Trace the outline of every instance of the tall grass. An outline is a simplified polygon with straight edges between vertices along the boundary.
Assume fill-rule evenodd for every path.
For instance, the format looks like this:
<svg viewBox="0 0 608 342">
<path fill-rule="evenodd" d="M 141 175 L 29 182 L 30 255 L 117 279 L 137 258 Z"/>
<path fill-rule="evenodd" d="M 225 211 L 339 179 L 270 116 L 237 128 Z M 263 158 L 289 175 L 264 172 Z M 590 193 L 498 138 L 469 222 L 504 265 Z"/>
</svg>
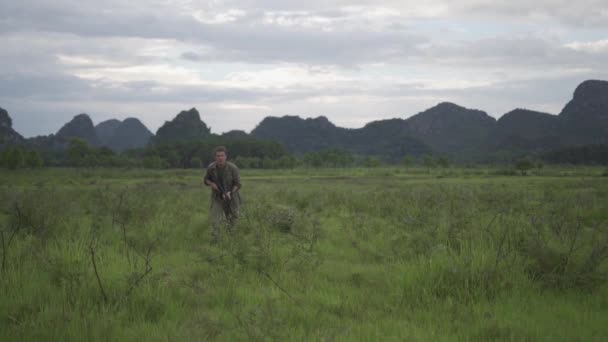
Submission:
<svg viewBox="0 0 608 342">
<path fill-rule="evenodd" d="M 607 334 L 608 296 L 608 184 L 600 169 L 542 169 L 540 174 L 525 177 L 509 176 L 488 169 L 407 170 L 389 169 L 244 171 L 244 212 L 234 231 L 224 230 L 218 245 L 210 244 L 208 189 L 201 187 L 199 171 L 85 170 L 49 170 L 0 173 L 0 224 L 4 265 L 0 273 L 0 337 L 4 340 L 363 340 L 600 340 Z"/>
</svg>

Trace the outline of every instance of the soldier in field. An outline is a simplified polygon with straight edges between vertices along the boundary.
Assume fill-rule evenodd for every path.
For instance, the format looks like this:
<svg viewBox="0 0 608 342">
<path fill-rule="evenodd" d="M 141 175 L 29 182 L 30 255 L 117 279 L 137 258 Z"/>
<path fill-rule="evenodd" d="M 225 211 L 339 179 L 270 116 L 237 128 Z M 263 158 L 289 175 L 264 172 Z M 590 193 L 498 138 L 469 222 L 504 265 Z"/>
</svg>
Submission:
<svg viewBox="0 0 608 342">
<path fill-rule="evenodd" d="M 204 178 L 204 184 L 211 187 L 211 202 L 209 215 L 212 228 L 212 242 L 217 243 L 219 239 L 222 227 L 233 228 L 239 215 L 240 199 L 239 191 L 241 187 L 241 182 L 238 167 L 227 160 L 227 153 L 226 148 L 222 146 L 217 146 L 214 151 L 214 155 L 215 161 L 210 164 L 207 169 Z"/>
</svg>

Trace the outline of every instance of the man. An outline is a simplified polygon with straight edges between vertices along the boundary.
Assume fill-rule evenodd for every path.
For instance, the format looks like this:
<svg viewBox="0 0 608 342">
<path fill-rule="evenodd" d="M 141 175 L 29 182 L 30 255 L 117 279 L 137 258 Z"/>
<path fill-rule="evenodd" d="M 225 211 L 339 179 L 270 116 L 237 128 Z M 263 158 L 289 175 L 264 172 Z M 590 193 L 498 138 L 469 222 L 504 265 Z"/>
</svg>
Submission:
<svg viewBox="0 0 608 342">
<path fill-rule="evenodd" d="M 239 171 L 238 167 L 234 164 L 227 161 L 227 152 L 225 146 L 217 146 L 214 151 L 215 161 L 208 166 L 204 179 L 204 184 L 211 187 L 211 203 L 209 215 L 212 227 L 212 241 L 216 243 L 219 239 L 221 226 L 228 222 L 228 228 L 232 228 L 238 218 L 241 199 L 239 193 L 241 186 Z"/>
</svg>

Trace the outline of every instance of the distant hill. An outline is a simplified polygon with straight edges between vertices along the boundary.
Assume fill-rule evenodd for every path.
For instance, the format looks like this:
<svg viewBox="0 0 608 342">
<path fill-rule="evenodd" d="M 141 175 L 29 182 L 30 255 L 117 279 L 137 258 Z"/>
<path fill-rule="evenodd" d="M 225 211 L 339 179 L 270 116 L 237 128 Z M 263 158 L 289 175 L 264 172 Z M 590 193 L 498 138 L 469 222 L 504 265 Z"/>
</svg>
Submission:
<svg viewBox="0 0 608 342">
<path fill-rule="evenodd" d="M 222 134 L 221 137 L 229 139 L 244 139 L 249 137 L 249 134 L 244 131 L 240 130 L 232 130 Z"/>
<path fill-rule="evenodd" d="M 0 147 L 9 145 L 20 144 L 24 142 L 24 138 L 12 128 L 12 120 L 6 110 L 0 107 Z"/>
<path fill-rule="evenodd" d="M 483 111 L 465 108 L 449 102 L 444 102 L 406 119 L 406 134 L 427 144 L 435 153 L 466 159 L 479 154 L 484 144 L 487 140 L 496 120 Z"/>
<path fill-rule="evenodd" d="M 117 152 L 120 152 L 129 149 L 145 147 L 153 136 L 153 135 L 141 121 L 135 118 L 128 118 L 123 121 L 113 119 L 102 122 L 95 126 L 95 129 L 103 145 L 108 147 Z"/>
<path fill-rule="evenodd" d="M 97 134 L 91 118 L 86 114 L 78 114 L 70 121 L 60 128 L 56 134 L 52 134 L 45 136 L 38 136 L 26 139 L 25 144 L 32 148 L 47 152 L 60 153 L 67 148 L 71 139 L 76 138 L 86 141 L 89 145 L 97 147 L 103 145 Z"/>
<path fill-rule="evenodd" d="M 79 138 L 85 141 L 90 145 L 95 146 L 101 146 L 102 142 L 97 135 L 95 128 L 91 119 L 88 115 L 83 113 L 77 115 L 69 122 L 64 125 L 55 135 L 55 137 L 60 139 L 67 140 L 74 138 Z"/>
<path fill-rule="evenodd" d="M 111 119 L 99 123 L 95 126 L 95 130 L 98 137 L 104 145 L 109 146 L 109 145 L 116 130 L 122 123 L 120 120 L 115 119 Z"/>
<path fill-rule="evenodd" d="M 292 116 L 286 116 L 281 118 L 267 117 L 250 133 L 257 137 L 281 141 L 291 152 L 300 153 L 334 147 L 338 147 L 364 154 L 374 154 L 395 156 L 408 154 L 419 155 L 432 152 L 446 154 L 466 150 L 468 154 L 483 145 L 496 120 L 484 112 L 465 108 L 449 103 L 442 103 L 408 119 L 394 119 L 374 121 L 359 129 L 347 129 L 335 126 L 327 118 L 303 119 Z"/>
<path fill-rule="evenodd" d="M 572 100 L 568 102 L 559 115 L 563 123 L 564 131 L 561 133 L 566 137 L 568 145 L 600 144 L 604 144 L 608 143 L 608 81 L 589 80 L 580 84 L 575 90 Z"/>
<path fill-rule="evenodd" d="M 383 155 L 391 158 L 395 160 L 400 160 L 404 155 L 419 156 L 433 152 L 431 148 L 420 140 L 408 135 L 406 121 L 402 119 L 387 119 L 368 123 L 363 128 L 350 130 L 345 140 L 341 142 L 341 148 L 351 151 L 355 153 L 370 155 Z"/>
<path fill-rule="evenodd" d="M 305 119 L 297 116 L 265 117 L 249 134 L 237 130 L 224 133 L 219 137 L 236 140 L 245 140 L 250 137 L 280 142 L 292 153 L 299 154 L 327 149 L 341 149 L 364 155 L 383 155 L 395 161 L 406 155 L 419 156 L 426 154 L 443 155 L 458 161 L 507 161 L 526 155 L 546 155 L 550 151 L 559 151 L 560 155 L 570 153 L 568 147 L 607 145 L 608 141 L 608 81 L 588 80 L 577 86 L 572 98 L 558 115 L 549 114 L 520 108 L 510 111 L 497 120 L 480 110 L 466 108 L 453 103 L 443 102 L 406 119 L 401 118 L 373 121 L 358 129 L 349 129 L 337 126 L 324 116 Z M 214 137 L 196 109 L 192 108 L 179 114 L 159 128 L 155 137 L 138 119 L 110 120 L 94 125 L 87 114 L 78 114 L 54 135 L 25 139 L 12 129 L 12 122 L 6 111 L 0 108 L 0 146 L 24 142 L 35 147 L 57 150 L 64 148 L 71 137 L 81 138 L 94 146 L 106 145 L 116 151 L 145 146 L 150 142 L 157 143 L 192 141 Z"/>
<path fill-rule="evenodd" d="M 565 143 L 565 139 L 562 135 L 562 123 L 559 117 L 556 115 L 523 109 L 516 109 L 503 115 L 497 122 L 493 130 L 487 147 L 492 150 L 507 151 L 513 151 L 517 154 L 533 152 L 540 152 L 559 147 Z"/>
<path fill-rule="evenodd" d="M 195 140 L 207 138 L 211 135 L 210 129 L 201 119 L 199 113 L 196 108 L 192 108 L 187 111 L 181 111 L 173 120 L 165 122 L 158 130 L 153 140 L 154 143 L 158 143 L 182 141 Z"/>
<path fill-rule="evenodd" d="M 548 163 L 557 164 L 604 165 L 608 165 L 608 144 L 592 144 L 588 145 L 570 146 L 552 150 L 544 153 L 540 157 Z"/>
<path fill-rule="evenodd" d="M 276 140 L 282 143 L 292 152 L 298 154 L 332 148 L 338 148 L 361 154 L 383 155 L 394 157 L 398 157 L 408 154 L 419 155 L 431 152 L 430 148 L 420 141 L 405 135 L 403 120 L 399 119 L 378 121 L 370 123 L 359 129 L 348 129 L 335 126 L 325 117 L 321 117 L 305 119 L 295 116 L 286 116 L 282 117 L 267 117 L 252 131 L 251 135 L 258 138 Z"/>
<path fill-rule="evenodd" d="M 582 83 L 576 88 L 573 98 L 558 116 L 525 109 L 516 109 L 507 113 L 497 120 L 480 110 L 470 109 L 448 102 L 444 102 L 406 119 L 393 119 L 374 121 L 359 129 L 347 129 L 335 126 L 324 117 L 313 119 L 304 119 L 295 116 L 273 117 L 264 118 L 251 134 L 255 136 L 281 141 L 291 152 L 298 153 L 334 147 L 341 147 L 358 153 L 373 154 L 381 150 L 387 155 L 418 155 L 426 153 L 445 155 L 456 160 L 488 161 L 498 154 L 505 155 L 507 159 L 527 154 L 536 154 L 571 145 L 603 144 L 608 142 L 608 82 L 591 80 Z"/>
<path fill-rule="evenodd" d="M 297 116 L 285 116 L 281 117 L 266 117 L 251 131 L 251 136 L 262 139 L 278 140 L 291 152 L 300 154 L 305 152 L 314 151 L 335 147 L 341 142 L 348 133 L 347 129 L 337 127 L 325 117 L 310 118 L 304 119 Z"/>
</svg>

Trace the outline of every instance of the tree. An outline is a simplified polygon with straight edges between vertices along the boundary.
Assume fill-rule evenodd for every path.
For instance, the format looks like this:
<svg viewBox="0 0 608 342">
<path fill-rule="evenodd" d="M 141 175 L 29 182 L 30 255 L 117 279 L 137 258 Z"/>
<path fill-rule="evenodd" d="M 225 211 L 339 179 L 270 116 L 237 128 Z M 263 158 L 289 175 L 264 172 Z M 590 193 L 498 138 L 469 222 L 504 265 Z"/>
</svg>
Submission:
<svg viewBox="0 0 608 342">
<path fill-rule="evenodd" d="M 278 166 L 281 168 L 289 169 L 293 169 L 296 165 L 296 160 L 293 156 L 287 155 L 285 155 L 278 160 Z"/>
<path fill-rule="evenodd" d="M 69 141 L 69 145 L 67 150 L 68 164 L 71 166 L 79 167 L 77 166 L 83 166 L 85 162 L 85 158 L 89 153 L 89 148 L 87 144 L 84 140 L 78 138 L 74 138 Z"/>
<path fill-rule="evenodd" d="M 427 168 L 427 172 L 430 173 L 431 168 L 435 167 L 435 162 L 432 156 L 433 155 L 425 155 L 423 159 L 423 163 L 426 168 Z"/>
<path fill-rule="evenodd" d="M 23 152 L 20 148 L 14 147 L 7 149 L 3 151 L 2 156 L 2 165 L 12 170 L 20 168 L 25 165 L 25 160 Z"/>
<path fill-rule="evenodd" d="M 27 167 L 34 168 L 38 168 L 43 166 L 43 161 L 41 157 L 39 152 L 34 150 L 31 150 L 27 152 L 26 157 L 26 163 Z"/>
<path fill-rule="evenodd" d="M 365 158 L 364 163 L 365 167 L 374 168 L 379 166 L 380 164 L 380 162 L 378 158 L 369 156 Z"/>
<path fill-rule="evenodd" d="M 535 167 L 540 170 L 541 169 L 544 167 L 544 163 L 541 161 L 537 161 Z"/>
<path fill-rule="evenodd" d="M 162 169 L 165 163 L 161 158 L 160 156 L 154 155 L 152 156 L 145 157 L 143 163 L 144 168 L 153 169 Z"/>
<path fill-rule="evenodd" d="M 448 168 L 449 166 L 449 161 L 447 157 L 443 156 L 441 157 L 439 157 L 436 162 L 439 167 L 444 168 Z"/>
<path fill-rule="evenodd" d="M 402 160 L 402 163 L 405 167 L 406 168 L 410 167 L 413 163 L 413 158 L 410 156 L 404 156 Z"/>
<path fill-rule="evenodd" d="M 171 149 L 167 155 L 167 159 L 166 159 L 169 164 L 169 166 L 173 168 L 177 168 L 182 167 L 181 163 L 181 159 L 177 149 Z"/>
<path fill-rule="evenodd" d="M 323 161 L 322 156 L 318 153 L 311 152 L 305 154 L 303 159 L 304 163 L 308 166 L 316 167 L 320 167 L 323 165 Z"/>
<path fill-rule="evenodd" d="M 521 175 L 526 175 L 529 170 L 533 168 L 535 166 L 533 162 L 526 158 L 524 158 L 519 160 L 515 163 L 515 167 L 519 172 L 520 170 Z"/>
<path fill-rule="evenodd" d="M 193 168 L 202 168 L 203 163 L 202 162 L 201 158 L 197 156 L 193 157 L 192 157 L 190 161 L 190 166 Z"/>
</svg>

